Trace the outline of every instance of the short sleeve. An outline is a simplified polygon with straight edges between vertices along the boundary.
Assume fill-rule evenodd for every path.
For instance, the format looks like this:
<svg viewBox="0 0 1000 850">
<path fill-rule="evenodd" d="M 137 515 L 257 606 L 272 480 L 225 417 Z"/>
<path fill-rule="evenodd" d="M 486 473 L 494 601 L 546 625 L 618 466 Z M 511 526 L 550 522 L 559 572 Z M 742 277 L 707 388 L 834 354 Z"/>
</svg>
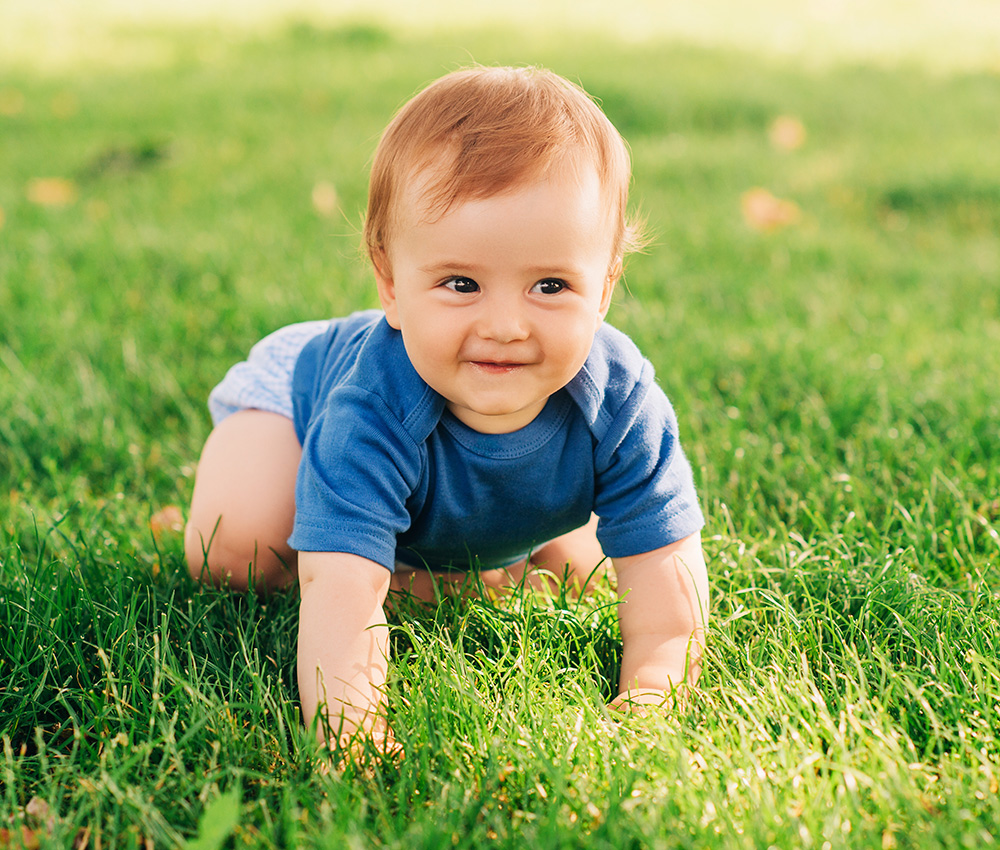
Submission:
<svg viewBox="0 0 1000 850">
<path fill-rule="evenodd" d="M 419 446 L 378 395 L 352 385 L 332 391 L 311 423 L 305 437 L 296 488 L 296 517 L 289 543 L 295 550 L 343 552 L 360 555 L 394 570 L 397 536 L 411 525 L 406 502 L 420 480 L 422 464 Z"/>
<path fill-rule="evenodd" d="M 636 555 L 668 545 L 698 531 L 705 524 L 694 486 L 692 470 L 679 442 L 676 417 L 668 399 L 654 379 L 651 365 L 644 361 L 639 377 L 597 442 L 595 449 L 596 492 L 595 511 L 600 519 L 597 536 L 606 554 L 612 558 Z"/>
</svg>

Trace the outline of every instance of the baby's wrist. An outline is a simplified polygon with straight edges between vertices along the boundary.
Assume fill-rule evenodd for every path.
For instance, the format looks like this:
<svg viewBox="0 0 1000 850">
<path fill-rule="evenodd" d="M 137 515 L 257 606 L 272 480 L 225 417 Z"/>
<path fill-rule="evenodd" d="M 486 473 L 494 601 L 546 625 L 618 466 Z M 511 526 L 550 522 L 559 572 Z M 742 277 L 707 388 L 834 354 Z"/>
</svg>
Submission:
<svg viewBox="0 0 1000 850">
<path fill-rule="evenodd" d="M 633 687 L 622 690 L 609 704 L 609 708 L 613 711 L 636 714 L 648 714 L 654 712 L 660 713 L 673 711 L 681 707 L 686 698 L 688 690 L 684 685 L 676 686 L 671 685 L 665 688 L 649 687 Z"/>
<path fill-rule="evenodd" d="M 611 707 L 626 708 L 633 705 L 658 706 L 666 704 L 671 698 L 672 691 L 668 689 L 652 688 L 630 688 L 620 692 L 611 703 Z"/>
</svg>

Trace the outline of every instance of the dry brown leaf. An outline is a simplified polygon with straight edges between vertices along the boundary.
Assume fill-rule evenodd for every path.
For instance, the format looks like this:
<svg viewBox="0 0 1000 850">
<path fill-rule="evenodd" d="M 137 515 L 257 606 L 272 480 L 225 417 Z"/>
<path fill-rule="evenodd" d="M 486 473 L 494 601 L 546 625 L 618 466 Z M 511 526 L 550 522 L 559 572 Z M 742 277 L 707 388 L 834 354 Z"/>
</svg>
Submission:
<svg viewBox="0 0 1000 850">
<path fill-rule="evenodd" d="M 44 827 L 51 831 L 55 825 L 55 817 L 51 812 L 48 802 L 41 798 L 36 796 L 30 799 L 24 810 L 25 814 L 35 825 Z"/>
<path fill-rule="evenodd" d="M 22 826 L 18 829 L 12 829 L 0 828 L 0 848 L 19 848 L 19 850 L 35 850 L 40 847 L 41 841 L 37 831 L 26 826 Z"/>
<path fill-rule="evenodd" d="M 321 181 L 316 183 L 313 188 L 311 197 L 313 206 L 316 212 L 323 217 L 330 217 L 335 214 L 338 208 L 338 195 L 335 186 L 331 183 L 327 181 Z"/>
<path fill-rule="evenodd" d="M 0 850 L 8 850 L 8 848 L 19 848 L 19 850 L 34 850 L 42 845 L 48 838 L 51 842 L 51 837 L 59 825 L 59 821 L 45 800 L 37 796 L 31 798 L 21 813 L 13 815 L 9 818 L 10 828 L 0 828 Z M 72 846 L 76 850 L 81 850 L 85 847 L 89 832 L 84 836 L 80 830 L 73 841 Z"/>
<path fill-rule="evenodd" d="M 178 533 L 184 531 L 184 517 L 181 508 L 175 505 L 167 505 L 150 518 L 150 526 L 154 539 L 158 540 L 166 533 Z"/>
<path fill-rule="evenodd" d="M 794 151 L 801 147 L 805 142 L 807 135 L 806 129 L 801 120 L 793 116 L 781 115 L 772 122 L 769 129 L 769 136 L 772 146 L 779 150 L 786 151 Z"/>
<path fill-rule="evenodd" d="M 794 202 L 776 197 L 766 189 L 758 187 L 747 191 L 742 195 L 741 206 L 744 219 L 751 228 L 760 232 L 772 232 L 796 223 L 801 216 L 800 208 Z"/>
<path fill-rule="evenodd" d="M 51 177 L 53 178 L 36 178 L 29 181 L 26 193 L 29 201 L 38 205 L 52 207 L 66 206 L 73 203 L 76 199 L 78 194 L 76 184 L 68 179 Z"/>
</svg>

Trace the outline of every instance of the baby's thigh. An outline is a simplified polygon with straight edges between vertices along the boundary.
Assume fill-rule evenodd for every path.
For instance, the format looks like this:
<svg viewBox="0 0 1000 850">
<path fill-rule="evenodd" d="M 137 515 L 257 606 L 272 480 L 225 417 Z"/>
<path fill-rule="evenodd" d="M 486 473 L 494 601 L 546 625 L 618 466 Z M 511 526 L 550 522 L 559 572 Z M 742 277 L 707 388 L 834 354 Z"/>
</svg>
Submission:
<svg viewBox="0 0 1000 850">
<path fill-rule="evenodd" d="M 453 596 L 467 589 L 469 584 L 469 577 L 467 572 L 448 572 L 438 571 L 434 572 L 420 568 L 412 568 L 397 562 L 395 571 L 390 580 L 390 590 L 404 596 L 412 596 L 424 602 L 434 603 L 446 596 Z"/>
<path fill-rule="evenodd" d="M 596 535 L 598 517 L 592 516 L 588 523 L 548 542 L 532 553 L 529 561 L 523 561 L 511 567 L 483 572 L 484 583 L 499 590 L 522 584 L 552 593 L 557 592 L 564 581 L 572 595 L 591 591 L 607 572 L 608 565 Z"/>
<path fill-rule="evenodd" d="M 258 590 L 278 589 L 296 579 L 297 555 L 286 542 L 292 531 L 295 510 L 294 491 L 301 450 L 292 420 L 279 414 L 252 409 L 239 411 L 222 420 L 210 434 L 199 461 L 186 534 L 186 553 L 190 572 L 197 578 L 207 578 L 217 583 L 227 582 L 235 589 L 247 589 L 251 570 Z"/>
<path fill-rule="evenodd" d="M 593 514 L 588 523 L 547 543 L 531 555 L 531 567 L 540 573 L 539 581 L 549 584 L 553 578 L 566 581 L 573 592 L 589 592 L 605 575 L 609 566 L 596 535 L 598 520 Z"/>
</svg>

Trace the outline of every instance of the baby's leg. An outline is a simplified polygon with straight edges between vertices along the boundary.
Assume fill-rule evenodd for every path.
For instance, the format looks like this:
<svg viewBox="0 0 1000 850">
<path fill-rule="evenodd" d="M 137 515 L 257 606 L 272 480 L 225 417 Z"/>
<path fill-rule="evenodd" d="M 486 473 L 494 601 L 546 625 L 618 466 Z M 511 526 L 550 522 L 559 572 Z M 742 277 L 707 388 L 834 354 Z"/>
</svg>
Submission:
<svg viewBox="0 0 1000 850">
<path fill-rule="evenodd" d="M 194 578 L 230 586 L 239 591 L 248 589 L 251 566 L 255 588 L 261 592 L 278 589 L 297 579 L 297 553 L 286 544 L 294 521 L 294 489 L 301 451 L 292 420 L 279 414 L 257 410 L 242 410 L 223 419 L 210 434 L 199 462 L 185 538 L 185 549 L 189 569 Z"/>
<path fill-rule="evenodd" d="M 497 590 L 501 590 L 517 586 L 522 582 L 533 588 L 556 592 L 564 579 L 571 593 L 580 594 L 590 592 L 608 570 L 608 563 L 596 537 L 597 517 L 592 515 L 591 520 L 585 525 L 554 539 L 531 554 L 529 561 L 520 563 L 508 568 L 481 571 L 483 585 Z"/>
<path fill-rule="evenodd" d="M 589 592 L 607 572 L 608 564 L 596 536 L 597 517 L 593 516 L 587 524 L 553 540 L 532 554 L 529 562 L 523 561 L 510 567 L 482 570 L 478 577 L 486 589 L 501 592 L 517 587 L 523 582 L 532 588 L 556 592 L 564 577 L 571 592 L 577 594 Z M 477 581 L 470 582 L 467 572 L 429 572 L 421 569 L 409 570 L 398 566 L 390 582 L 390 590 L 413 596 L 424 601 L 433 603 L 442 596 L 462 591 L 475 592 Z"/>
<path fill-rule="evenodd" d="M 609 564 L 596 537 L 598 517 L 594 514 L 586 525 L 554 539 L 531 555 L 528 568 L 528 581 L 537 586 L 551 586 L 552 576 L 559 582 L 565 577 L 568 587 L 575 593 L 588 593 L 608 571 Z"/>
</svg>

